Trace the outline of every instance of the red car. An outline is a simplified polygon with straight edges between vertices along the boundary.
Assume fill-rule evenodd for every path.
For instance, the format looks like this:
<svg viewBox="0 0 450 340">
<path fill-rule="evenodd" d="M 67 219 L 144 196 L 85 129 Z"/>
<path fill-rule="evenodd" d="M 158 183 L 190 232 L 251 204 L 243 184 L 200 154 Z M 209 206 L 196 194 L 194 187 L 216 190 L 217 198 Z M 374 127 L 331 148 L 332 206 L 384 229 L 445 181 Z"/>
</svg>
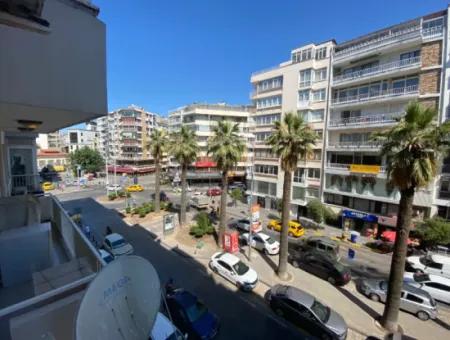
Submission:
<svg viewBox="0 0 450 340">
<path fill-rule="evenodd" d="M 221 195 L 222 191 L 220 188 L 216 187 L 217 188 L 211 188 L 207 190 L 207 195 L 210 196 L 217 196 Z"/>
</svg>

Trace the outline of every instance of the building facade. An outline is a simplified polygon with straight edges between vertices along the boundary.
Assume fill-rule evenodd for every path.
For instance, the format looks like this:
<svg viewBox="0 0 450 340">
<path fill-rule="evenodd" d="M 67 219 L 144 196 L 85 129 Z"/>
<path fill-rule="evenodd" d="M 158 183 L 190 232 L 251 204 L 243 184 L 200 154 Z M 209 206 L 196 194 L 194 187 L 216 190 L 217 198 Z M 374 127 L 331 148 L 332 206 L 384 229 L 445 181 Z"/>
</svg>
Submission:
<svg viewBox="0 0 450 340">
<path fill-rule="evenodd" d="M 60 132 L 56 131 L 57 132 L 53 132 L 46 134 L 39 134 L 36 140 L 36 141 L 38 148 L 43 149 L 55 149 L 60 150 L 63 148 L 64 144 L 63 138 Z"/>
<path fill-rule="evenodd" d="M 435 107 L 439 112 L 439 123 L 448 119 L 449 84 L 448 53 L 448 16 L 445 10 L 389 27 L 343 43 L 329 42 L 304 46 L 291 52 L 291 60 L 275 67 L 252 75 L 251 80 L 254 90 L 252 97 L 256 107 L 254 132 L 256 136 L 255 151 L 255 172 L 254 193 L 260 197 L 260 203 L 274 207 L 276 199 L 282 198 L 282 173 L 277 157 L 271 153 L 264 141 L 270 134 L 274 120 L 279 120 L 286 112 L 294 111 L 303 117 L 322 139 L 316 146 L 312 159 L 303 159 L 293 177 L 291 214 L 295 215 L 302 214 L 302 208 L 310 199 L 319 198 L 337 211 L 347 209 L 375 216 L 382 225 L 395 226 L 400 194 L 386 182 L 386 172 L 387 160 L 380 153 L 380 145 L 372 141 L 370 137 L 373 132 L 393 126 L 404 113 L 405 106 L 414 99 L 426 106 Z M 414 207 L 415 218 L 419 219 L 437 214 L 450 218 L 450 159 L 446 159 L 440 175 L 430 187 L 418 191 L 415 196 Z"/>
<path fill-rule="evenodd" d="M 255 160 L 253 190 L 260 204 L 265 207 L 276 208 L 278 200 L 282 197 L 283 183 L 283 174 L 278 157 L 271 152 L 271 148 L 266 144 L 266 140 L 272 133 L 275 121 L 279 121 L 286 112 L 297 112 L 319 136 L 312 153 L 298 163 L 298 167 L 293 176 L 292 198 L 291 214 L 296 215 L 301 213 L 308 201 L 315 198 L 319 198 L 321 194 L 321 188 L 323 148 L 323 139 L 325 131 L 325 122 L 329 92 L 330 60 L 334 42 L 328 41 L 320 44 L 310 44 L 291 51 L 291 59 L 271 69 L 252 74 L 251 79 L 253 90 L 251 97 L 256 107 L 256 112 L 252 114 L 253 122 L 252 132 L 255 136 L 254 149 Z"/>
<path fill-rule="evenodd" d="M 97 132 L 93 130 L 83 129 L 67 129 L 64 134 L 64 150 L 69 153 L 80 149 L 86 147 L 93 149 L 97 149 Z"/>
<path fill-rule="evenodd" d="M 212 127 L 216 125 L 218 121 L 227 120 L 239 124 L 239 130 L 240 134 L 247 144 L 247 149 L 240 162 L 237 163 L 236 169 L 230 172 L 229 176 L 235 180 L 244 180 L 246 173 L 250 164 L 249 145 L 250 134 L 249 127 L 249 121 L 250 115 L 255 109 L 250 106 L 233 106 L 222 103 L 216 104 L 192 104 L 176 109 L 169 113 L 168 122 L 169 132 L 176 132 L 184 125 L 191 127 L 196 133 L 200 151 L 197 160 L 189 170 L 188 177 L 188 181 L 203 181 L 208 182 L 220 180 L 221 176 L 215 164 L 207 154 L 207 139 L 213 135 Z M 175 166 L 177 164 L 170 162 Z"/>
</svg>

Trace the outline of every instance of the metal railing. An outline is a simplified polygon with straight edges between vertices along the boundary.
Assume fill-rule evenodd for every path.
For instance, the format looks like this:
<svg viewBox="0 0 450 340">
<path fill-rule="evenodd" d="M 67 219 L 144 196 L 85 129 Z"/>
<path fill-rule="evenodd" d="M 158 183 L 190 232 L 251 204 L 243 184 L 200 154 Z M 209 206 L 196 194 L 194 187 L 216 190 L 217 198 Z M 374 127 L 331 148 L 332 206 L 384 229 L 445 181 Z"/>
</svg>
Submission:
<svg viewBox="0 0 450 340">
<path fill-rule="evenodd" d="M 435 27 L 431 27 L 424 29 L 422 29 L 422 34 L 423 38 L 433 38 L 438 37 L 443 35 L 444 26 L 436 26 Z"/>
<path fill-rule="evenodd" d="M 403 112 L 395 112 L 397 113 L 392 113 L 372 115 L 353 117 L 344 118 L 331 120 L 329 122 L 329 127 L 351 126 L 354 125 L 367 125 L 384 124 L 396 122 L 396 119 L 400 118 L 403 114 Z"/>
<path fill-rule="evenodd" d="M 346 74 L 340 74 L 333 77 L 333 83 L 337 84 L 352 80 L 380 74 L 387 73 L 391 71 L 405 69 L 414 66 L 420 66 L 421 59 L 420 55 L 416 57 L 410 58 L 382 64 L 369 68 L 356 71 Z"/>
<path fill-rule="evenodd" d="M 364 140 L 362 141 L 353 141 L 341 142 L 331 143 L 327 146 L 330 148 L 343 149 L 364 148 L 370 148 L 377 149 L 381 147 L 381 143 L 374 141 Z"/>
<path fill-rule="evenodd" d="M 11 195 L 17 195 L 31 193 L 43 190 L 40 188 L 41 177 L 37 174 L 24 174 L 22 175 L 11 175 L 9 184 L 10 188 L 9 190 Z"/>
<path fill-rule="evenodd" d="M 389 98 L 417 94 L 419 93 L 419 89 L 418 85 L 409 86 L 400 88 L 393 88 L 383 91 L 378 91 L 373 94 L 368 93 L 355 95 L 353 96 L 349 96 L 341 98 L 335 98 L 331 101 L 333 105 L 341 105 L 365 102 L 379 100 L 385 98 Z"/>
</svg>

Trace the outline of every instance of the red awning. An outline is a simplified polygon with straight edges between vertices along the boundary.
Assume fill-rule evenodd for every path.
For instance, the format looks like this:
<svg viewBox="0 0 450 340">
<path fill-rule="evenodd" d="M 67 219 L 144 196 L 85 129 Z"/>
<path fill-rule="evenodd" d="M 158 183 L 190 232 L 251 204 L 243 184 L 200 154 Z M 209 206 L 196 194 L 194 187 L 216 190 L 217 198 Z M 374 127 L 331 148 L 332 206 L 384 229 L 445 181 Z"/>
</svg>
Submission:
<svg viewBox="0 0 450 340">
<path fill-rule="evenodd" d="M 216 162 L 208 161 L 198 161 L 194 163 L 194 164 L 196 168 L 204 168 L 215 167 L 217 166 Z"/>
<path fill-rule="evenodd" d="M 385 231 L 381 234 L 381 238 L 386 241 L 391 242 L 395 242 L 396 236 L 396 232 L 394 231 Z M 407 242 L 407 244 L 409 244 L 413 243 L 411 239 L 408 239 Z"/>
</svg>

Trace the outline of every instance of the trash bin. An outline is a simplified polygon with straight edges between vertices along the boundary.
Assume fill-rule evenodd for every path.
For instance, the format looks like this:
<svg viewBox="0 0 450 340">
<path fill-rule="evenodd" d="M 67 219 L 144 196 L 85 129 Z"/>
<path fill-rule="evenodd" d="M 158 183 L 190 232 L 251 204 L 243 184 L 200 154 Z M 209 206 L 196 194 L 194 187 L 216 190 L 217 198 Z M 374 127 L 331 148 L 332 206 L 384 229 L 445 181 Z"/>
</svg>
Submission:
<svg viewBox="0 0 450 340">
<path fill-rule="evenodd" d="M 350 237 L 350 241 L 353 243 L 357 243 L 358 238 L 360 235 L 360 233 L 355 231 L 352 231 Z"/>
<path fill-rule="evenodd" d="M 356 254 L 355 250 L 354 250 L 350 248 L 348 250 L 348 257 L 349 259 L 353 259 L 355 258 L 355 254 Z"/>
</svg>

